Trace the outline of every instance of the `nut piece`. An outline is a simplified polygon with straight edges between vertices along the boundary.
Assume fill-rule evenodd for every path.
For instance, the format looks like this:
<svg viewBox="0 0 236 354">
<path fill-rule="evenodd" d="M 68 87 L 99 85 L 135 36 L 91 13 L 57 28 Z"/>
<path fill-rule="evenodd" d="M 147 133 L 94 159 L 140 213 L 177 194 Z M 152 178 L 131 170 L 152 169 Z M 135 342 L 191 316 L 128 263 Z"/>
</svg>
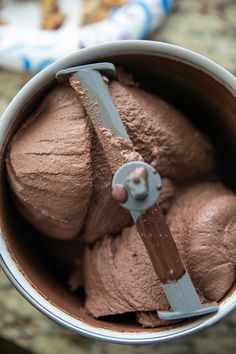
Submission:
<svg viewBox="0 0 236 354">
<path fill-rule="evenodd" d="M 56 0 L 41 0 L 42 14 L 42 21 L 41 28 L 49 30 L 58 28 L 62 25 L 64 21 L 66 16 L 63 12 L 59 11 L 58 1 Z"/>
<path fill-rule="evenodd" d="M 112 196 L 117 202 L 121 203 L 125 203 L 127 201 L 128 197 L 128 193 L 126 189 L 123 185 L 116 185 L 112 190 Z"/>
<path fill-rule="evenodd" d="M 83 7 L 82 23 L 83 25 L 96 22 L 101 21 L 107 18 L 111 9 L 115 7 L 118 7 L 128 2 L 128 0 L 87 0 L 83 2 L 84 8 Z"/>
</svg>

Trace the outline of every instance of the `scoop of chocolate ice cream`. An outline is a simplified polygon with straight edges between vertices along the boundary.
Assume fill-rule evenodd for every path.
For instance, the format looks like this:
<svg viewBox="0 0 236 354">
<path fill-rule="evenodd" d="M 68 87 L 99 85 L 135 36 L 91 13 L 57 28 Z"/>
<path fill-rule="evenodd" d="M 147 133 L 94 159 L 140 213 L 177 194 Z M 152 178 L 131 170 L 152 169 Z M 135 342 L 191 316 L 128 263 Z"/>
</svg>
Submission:
<svg viewBox="0 0 236 354">
<path fill-rule="evenodd" d="M 124 85 L 116 81 L 112 81 L 109 86 L 109 90 L 116 107 L 135 147 L 136 151 L 140 153 L 145 161 L 152 164 L 157 170 L 162 177 L 167 177 L 179 182 L 191 178 L 196 178 L 207 173 L 214 167 L 213 148 L 205 138 L 202 133 L 195 129 L 191 124 L 179 111 L 156 96 L 130 85 Z"/>
<path fill-rule="evenodd" d="M 135 311 L 147 311 L 159 309 L 168 309 L 168 304 L 152 266 L 150 259 L 138 233 L 135 226 L 123 230 L 120 236 L 112 237 L 106 237 L 101 240 L 96 242 L 93 248 L 87 247 L 85 254 L 84 267 L 84 275 L 86 298 L 85 306 L 89 313 L 96 317 Z"/>
<path fill-rule="evenodd" d="M 43 100 L 31 116 L 16 134 L 11 142 L 7 159 L 7 167 L 8 179 L 20 212 L 27 220 L 43 233 L 54 238 L 66 240 L 75 237 L 82 226 L 86 215 L 92 190 L 91 162 L 90 149 L 91 142 L 89 124 L 84 110 L 73 91 L 70 87 L 62 86 L 56 86 Z"/>
<path fill-rule="evenodd" d="M 176 242 L 183 258 L 186 266 L 194 282 L 207 299 L 215 301 L 221 300 L 235 281 L 236 275 L 236 195 L 221 184 L 219 183 L 200 183 L 192 186 L 186 189 L 176 200 L 167 216 L 167 220 Z"/>
<path fill-rule="evenodd" d="M 235 233 L 236 223 L 236 196 L 219 183 L 201 183 L 188 188 L 176 199 L 167 216 L 167 220 L 174 238 L 195 286 L 203 302 L 209 301 L 219 301 L 226 293 L 235 281 L 236 249 Z M 168 308 L 167 301 L 157 278 L 146 250 L 134 226 L 124 229 L 120 236 L 112 237 L 107 237 L 96 243 L 92 249 L 88 247 L 85 253 L 85 261 L 84 265 L 85 277 L 86 305 L 87 310 L 95 317 L 134 311 L 150 311 Z M 159 322 L 152 315 L 140 313 L 140 323 L 153 326 Z"/>
</svg>

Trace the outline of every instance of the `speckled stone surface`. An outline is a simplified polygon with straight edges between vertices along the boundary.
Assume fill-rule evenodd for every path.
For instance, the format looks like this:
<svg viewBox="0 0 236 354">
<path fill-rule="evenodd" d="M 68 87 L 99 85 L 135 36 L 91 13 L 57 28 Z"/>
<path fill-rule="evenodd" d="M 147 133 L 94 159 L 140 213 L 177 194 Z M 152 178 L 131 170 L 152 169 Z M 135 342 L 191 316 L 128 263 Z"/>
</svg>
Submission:
<svg viewBox="0 0 236 354">
<path fill-rule="evenodd" d="M 177 5 L 176 8 L 162 27 L 151 36 L 151 39 L 167 42 L 185 47 L 204 55 L 220 64 L 236 75 L 236 0 L 230 0 L 176 0 Z"/>
<path fill-rule="evenodd" d="M 117 345 L 90 340 L 70 332 L 54 323 L 31 306 L 13 287 L 1 270 L 0 272 L 0 335 L 37 354 L 58 354 L 62 353 L 77 354 L 116 354 L 120 351 L 125 354 L 152 354 L 156 353 L 163 354 L 191 354 L 220 354 L 224 353 L 231 354 L 236 353 L 236 310 L 219 323 L 212 327 L 197 334 L 172 342 L 159 345 L 138 346 L 126 345 Z M 151 39 L 158 40 L 180 45 L 194 50 L 216 61 L 236 75 L 236 0 L 177 0 L 177 6 L 175 10 L 169 17 L 161 29 L 152 35 Z M 25 82 L 30 78 L 30 74 L 13 73 L 0 71 L 0 115 L 11 99 Z"/>
</svg>

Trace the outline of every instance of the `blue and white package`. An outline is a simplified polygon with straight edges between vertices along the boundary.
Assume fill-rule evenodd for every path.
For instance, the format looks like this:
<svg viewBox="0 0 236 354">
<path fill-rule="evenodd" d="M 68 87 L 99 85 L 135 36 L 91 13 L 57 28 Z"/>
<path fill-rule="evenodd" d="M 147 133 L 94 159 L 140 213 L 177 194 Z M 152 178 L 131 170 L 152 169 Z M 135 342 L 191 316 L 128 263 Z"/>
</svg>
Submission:
<svg viewBox="0 0 236 354">
<path fill-rule="evenodd" d="M 79 18 L 79 11 L 81 14 L 82 2 L 79 0 L 61 0 L 62 6 L 64 2 L 64 9 L 68 11 L 68 19 L 60 29 L 51 31 L 38 29 L 35 25 L 38 16 L 34 10 L 37 5 L 32 3 L 30 8 L 30 1 L 24 4 L 13 5 L 13 1 L 10 1 L 11 6 L 8 10 L 14 20 L 8 24 L 0 27 L 0 66 L 8 69 L 22 71 L 39 71 L 59 58 L 80 49 L 93 45 L 110 41 L 133 39 L 144 39 L 154 30 L 159 27 L 173 6 L 175 2 L 174 0 L 131 0 L 126 4 L 112 11 L 107 19 L 96 23 L 80 27 L 78 26 Z M 24 22 L 22 22 L 22 17 L 19 13 L 20 9 L 24 14 Z M 78 21 L 74 20 L 77 15 Z M 29 22 L 25 20 L 29 17 Z"/>
</svg>

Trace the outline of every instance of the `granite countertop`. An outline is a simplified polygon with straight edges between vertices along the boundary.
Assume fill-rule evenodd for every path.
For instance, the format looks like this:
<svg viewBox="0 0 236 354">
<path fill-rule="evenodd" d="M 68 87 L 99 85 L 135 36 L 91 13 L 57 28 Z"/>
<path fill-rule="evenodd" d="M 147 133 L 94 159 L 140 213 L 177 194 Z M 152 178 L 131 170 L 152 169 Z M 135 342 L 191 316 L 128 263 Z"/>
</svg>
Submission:
<svg viewBox="0 0 236 354">
<path fill-rule="evenodd" d="M 145 352 L 149 354 L 158 352 L 160 354 L 164 353 L 219 354 L 223 353 L 232 354 L 236 352 L 236 343 L 235 339 L 236 329 L 236 310 L 219 323 L 212 327 L 197 334 L 175 341 L 159 345 L 138 346 L 110 344 L 84 338 L 69 331 L 57 325 L 40 313 L 21 296 L 13 287 L 0 269 L 0 336 L 13 342 L 37 354 L 58 354 L 62 353 L 91 354 L 114 354 L 120 351 L 129 354 L 140 354 Z M 180 45 L 194 50 L 214 60 L 236 75 L 236 0 L 178 0 L 176 8 L 166 21 L 162 28 L 151 36 L 151 40 L 158 40 Z M 0 115 L 8 103 L 25 82 L 30 78 L 30 74 L 15 73 L 0 71 Z"/>
</svg>

